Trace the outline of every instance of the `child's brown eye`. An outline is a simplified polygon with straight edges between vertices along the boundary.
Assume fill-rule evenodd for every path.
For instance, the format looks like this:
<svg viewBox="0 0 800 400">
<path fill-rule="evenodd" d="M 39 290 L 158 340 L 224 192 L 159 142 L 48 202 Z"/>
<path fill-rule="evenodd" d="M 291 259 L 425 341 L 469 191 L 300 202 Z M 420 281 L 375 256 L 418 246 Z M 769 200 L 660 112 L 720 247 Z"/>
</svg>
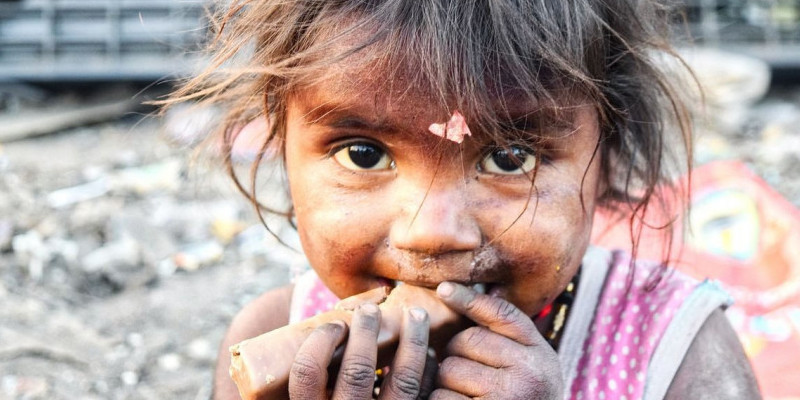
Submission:
<svg viewBox="0 0 800 400">
<path fill-rule="evenodd" d="M 512 146 L 506 149 L 504 148 L 494 150 L 485 156 L 481 161 L 479 165 L 479 169 L 484 172 L 503 175 L 509 175 L 526 174 L 532 171 L 536 165 L 536 158 L 530 151 L 518 146 Z"/>
<path fill-rule="evenodd" d="M 346 168 L 353 170 L 379 170 L 390 169 L 394 167 L 394 162 L 382 148 L 370 143 L 354 143 L 342 147 L 333 153 L 333 158 L 341 165 Z"/>
</svg>

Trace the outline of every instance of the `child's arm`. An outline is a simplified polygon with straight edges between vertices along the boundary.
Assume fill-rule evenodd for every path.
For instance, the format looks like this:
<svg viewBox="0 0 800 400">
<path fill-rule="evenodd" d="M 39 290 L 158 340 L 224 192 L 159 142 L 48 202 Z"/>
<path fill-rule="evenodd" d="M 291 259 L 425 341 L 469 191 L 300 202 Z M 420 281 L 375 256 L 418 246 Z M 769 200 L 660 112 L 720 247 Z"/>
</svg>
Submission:
<svg viewBox="0 0 800 400">
<path fill-rule="evenodd" d="M 737 336 L 722 311 L 718 309 L 710 315 L 693 341 L 666 394 L 665 399 L 760 399 L 761 397 L 753 372 Z"/>
<path fill-rule="evenodd" d="M 240 399 L 238 390 L 229 375 L 230 357 L 229 347 L 245 339 L 253 337 L 288 324 L 289 307 L 293 286 L 289 285 L 265 293 L 243 308 L 234 318 L 219 349 L 217 365 L 215 371 L 213 400 Z"/>
</svg>

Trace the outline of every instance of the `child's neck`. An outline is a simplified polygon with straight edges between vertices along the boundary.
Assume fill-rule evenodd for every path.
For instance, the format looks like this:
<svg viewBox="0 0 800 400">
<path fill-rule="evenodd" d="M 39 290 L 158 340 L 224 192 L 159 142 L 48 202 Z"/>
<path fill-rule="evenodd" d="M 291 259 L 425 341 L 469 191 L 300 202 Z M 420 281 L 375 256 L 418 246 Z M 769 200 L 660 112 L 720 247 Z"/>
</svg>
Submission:
<svg viewBox="0 0 800 400">
<path fill-rule="evenodd" d="M 538 315 L 533 318 L 533 322 L 539 331 L 556 351 L 557 350 L 566 325 L 566 322 L 571 310 L 577 291 L 580 278 L 580 266 L 578 270 L 562 293 L 558 295 L 554 301 L 546 306 Z"/>
</svg>

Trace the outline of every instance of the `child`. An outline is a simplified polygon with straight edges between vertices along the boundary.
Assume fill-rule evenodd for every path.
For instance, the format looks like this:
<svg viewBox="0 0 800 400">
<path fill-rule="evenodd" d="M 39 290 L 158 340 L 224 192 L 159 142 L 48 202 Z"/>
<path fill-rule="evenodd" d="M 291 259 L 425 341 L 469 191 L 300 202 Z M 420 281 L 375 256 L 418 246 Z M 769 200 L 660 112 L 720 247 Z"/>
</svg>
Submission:
<svg viewBox="0 0 800 400">
<path fill-rule="evenodd" d="M 215 399 L 238 398 L 228 374 L 228 346 L 324 310 L 330 302 L 377 287 L 402 283 L 435 289 L 442 302 L 474 323 L 433 355 L 428 349 L 428 320 L 424 309 L 411 307 L 403 320 L 404 333 L 380 392 L 381 398 L 648 398 L 756 398 L 759 393 L 740 345 L 721 311 L 728 300 L 709 282 L 699 284 L 659 264 L 632 261 L 632 256 L 588 246 L 595 207 L 631 207 L 641 219 L 648 205 L 659 203 L 654 187 L 669 181 L 670 154 L 688 154 L 690 139 L 686 113 L 660 64 L 671 51 L 664 40 L 666 9 L 646 0 L 585 0 L 544 2 L 532 0 L 280 0 L 235 1 L 219 18 L 215 65 L 176 92 L 174 101 L 198 99 L 229 110 L 220 128 L 228 154 L 241 126 L 264 117 L 270 122 L 262 150 L 283 156 L 293 207 L 291 213 L 312 270 L 293 285 L 265 293 L 236 316 L 221 347 L 215 383 Z M 357 308 L 351 325 L 327 324 L 316 330 L 301 347 L 290 374 L 289 391 L 293 398 L 328 398 L 328 385 L 334 398 L 369 398 L 373 395 L 378 309 L 367 305 Z M 346 349 L 338 376 L 328 377 L 326 367 L 340 344 Z"/>
</svg>

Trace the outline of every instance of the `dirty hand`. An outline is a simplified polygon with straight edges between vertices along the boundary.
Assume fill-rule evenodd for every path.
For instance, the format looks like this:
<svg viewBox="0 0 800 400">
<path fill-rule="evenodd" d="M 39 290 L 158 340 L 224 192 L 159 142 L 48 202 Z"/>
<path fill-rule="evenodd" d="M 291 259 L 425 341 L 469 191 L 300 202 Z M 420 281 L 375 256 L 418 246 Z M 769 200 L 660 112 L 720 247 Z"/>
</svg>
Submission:
<svg viewBox="0 0 800 400">
<path fill-rule="evenodd" d="M 564 386 L 556 353 L 538 331 L 531 319 L 515 306 L 502 298 L 481 294 L 466 286 L 445 282 L 438 287 L 437 293 L 448 306 L 474 321 L 477 325 L 458 333 L 448 344 L 438 372 L 438 386 L 429 399 L 464 399 L 468 398 L 495 399 L 559 399 L 563 397 Z"/>
<path fill-rule="evenodd" d="M 377 340 L 380 328 L 381 314 L 378 307 L 370 303 L 365 303 L 356 309 L 349 329 L 344 323 L 328 323 L 317 328 L 301 346 L 297 354 L 289 376 L 289 391 L 291 399 L 372 399 L 377 359 Z M 380 391 L 379 399 L 415 399 L 428 396 L 434 385 L 436 363 L 428 354 L 429 319 L 427 314 L 422 308 L 409 308 L 403 312 L 402 330 L 397 352 Z M 328 390 L 328 366 L 334 357 L 334 351 L 348 337 L 338 374 L 334 383 L 332 397 Z"/>
</svg>

